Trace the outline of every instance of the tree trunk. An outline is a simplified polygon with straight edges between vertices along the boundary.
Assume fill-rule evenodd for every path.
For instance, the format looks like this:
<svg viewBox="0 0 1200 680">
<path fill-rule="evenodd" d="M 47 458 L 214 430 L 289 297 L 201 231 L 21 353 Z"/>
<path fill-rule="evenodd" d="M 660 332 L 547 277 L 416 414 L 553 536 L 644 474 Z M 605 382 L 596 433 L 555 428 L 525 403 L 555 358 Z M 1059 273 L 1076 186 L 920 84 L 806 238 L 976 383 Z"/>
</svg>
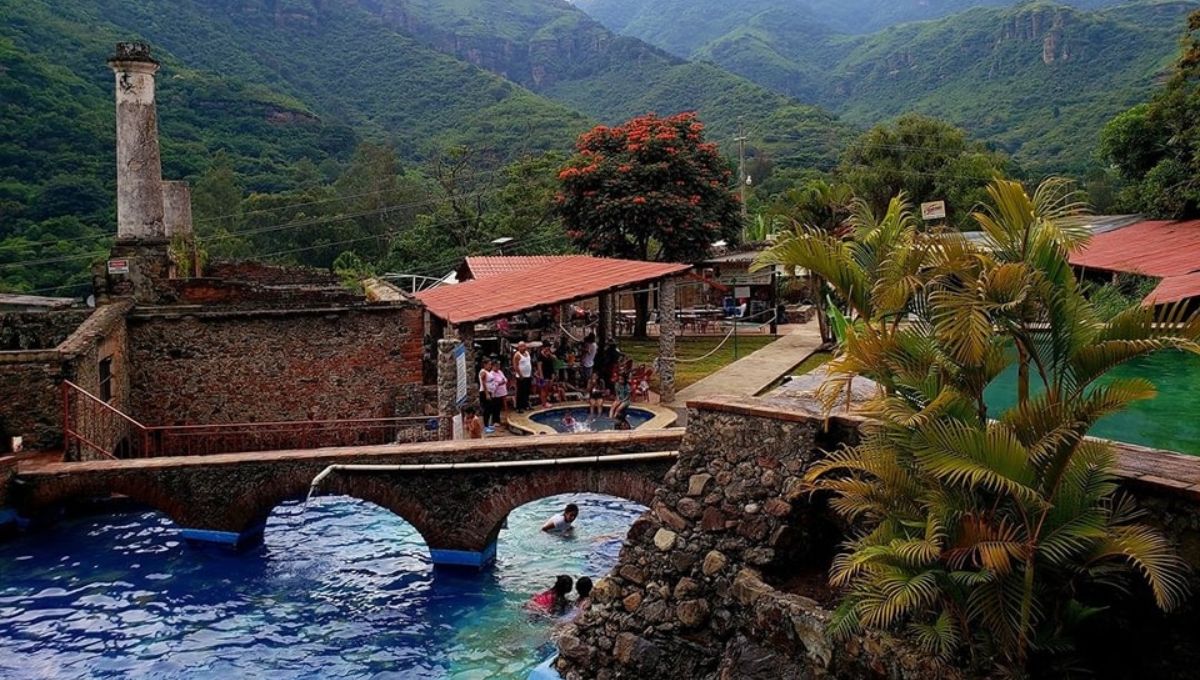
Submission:
<svg viewBox="0 0 1200 680">
<path fill-rule="evenodd" d="M 823 344 L 831 344 L 837 341 L 833 335 L 832 326 L 829 318 L 827 306 L 822 298 L 822 282 L 820 278 L 810 273 L 808 277 L 810 293 L 818 322 L 819 330 Z"/>
<path fill-rule="evenodd" d="M 649 308 L 650 294 L 648 290 L 645 290 L 634 293 L 635 310 L 635 320 L 633 332 L 634 339 L 644 339 L 648 337 L 647 327 L 649 320 Z"/>
</svg>

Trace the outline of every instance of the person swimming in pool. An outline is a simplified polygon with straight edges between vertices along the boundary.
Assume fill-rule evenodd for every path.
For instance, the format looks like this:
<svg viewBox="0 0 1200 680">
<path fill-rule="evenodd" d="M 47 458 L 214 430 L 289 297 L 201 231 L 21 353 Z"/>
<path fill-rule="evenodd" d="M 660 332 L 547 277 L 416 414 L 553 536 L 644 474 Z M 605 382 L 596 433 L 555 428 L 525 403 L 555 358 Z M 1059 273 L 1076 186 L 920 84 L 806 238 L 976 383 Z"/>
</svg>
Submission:
<svg viewBox="0 0 1200 680">
<path fill-rule="evenodd" d="M 568 534 L 573 530 L 573 522 L 577 519 L 579 512 L 578 505 L 571 503 L 566 505 L 562 513 L 557 514 L 548 519 L 541 528 L 541 531 L 549 533 Z"/>
<path fill-rule="evenodd" d="M 565 575 L 559 575 L 552 587 L 534 596 L 525 606 L 526 610 L 538 614 L 554 616 L 564 613 L 570 608 L 570 601 L 566 598 L 572 592 L 573 582 L 572 577 Z"/>
<path fill-rule="evenodd" d="M 569 410 L 567 411 L 562 418 L 562 426 L 569 432 L 573 432 L 577 430 L 577 422 Z"/>
</svg>

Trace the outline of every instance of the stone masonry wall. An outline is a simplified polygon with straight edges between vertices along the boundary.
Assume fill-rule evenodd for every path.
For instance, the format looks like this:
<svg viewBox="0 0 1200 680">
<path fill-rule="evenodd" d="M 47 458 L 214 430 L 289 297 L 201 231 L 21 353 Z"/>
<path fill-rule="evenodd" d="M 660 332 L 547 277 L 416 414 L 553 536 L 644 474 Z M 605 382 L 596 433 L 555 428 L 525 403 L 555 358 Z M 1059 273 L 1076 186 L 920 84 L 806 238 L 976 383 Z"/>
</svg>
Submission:
<svg viewBox="0 0 1200 680">
<path fill-rule="evenodd" d="M 823 631 L 829 613 L 812 599 L 778 592 L 769 583 L 787 579 L 793 570 L 807 570 L 824 578 L 839 531 L 825 508 L 800 490 L 801 477 L 831 437 L 850 437 L 835 421 L 832 434 L 821 431 L 820 420 L 805 412 L 783 412 L 712 402 L 689 406 L 688 427 L 677 464 L 667 474 L 650 511 L 632 526 L 616 569 L 596 585 L 592 606 L 559 642 L 558 671 L 566 678 L 762 678 L 879 677 L 902 678 L 955 677 L 892 639 L 868 638 L 859 645 L 832 645 Z"/>
<path fill-rule="evenodd" d="M 288 310 L 138 312 L 130 318 L 130 341 L 133 358 L 132 416 L 149 425 L 383 417 L 395 414 L 397 395 L 421 383 L 422 319 L 420 309 L 412 305 L 361 305 L 353 307 Z"/>
<path fill-rule="evenodd" d="M 0 313 L 0 351 L 18 351 L 52 349 L 62 342 L 93 312 L 89 309 L 41 312 L 18 312 Z"/>
<path fill-rule="evenodd" d="M 856 440 L 862 418 L 834 417 L 825 428 L 819 406 L 788 398 L 717 398 L 689 405 L 688 428 L 678 459 L 658 490 L 651 510 L 632 526 L 616 568 L 595 586 L 592 606 L 560 640 L 557 668 L 564 679 L 621 678 L 756 680 L 835 678 L 962 678 L 961 670 L 942 667 L 898 638 L 872 632 L 834 643 L 825 632 L 835 597 L 825 586 L 828 565 L 846 528 L 819 501 L 803 491 L 800 480 L 808 465 L 825 451 Z M 1179 610 L 1166 615 L 1154 608 L 1147 588 L 1133 581 L 1129 593 L 1109 593 L 1110 607 L 1087 623 L 1077 636 L 1081 658 L 1098 678 L 1194 678 L 1200 663 L 1200 647 L 1195 636 L 1200 619 L 1200 459 L 1119 444 L 1117 473 L 1125 491 L 1136 497 L 1147 522 L 1162 528 L 1191 569 L 1192 598 Z"/>
<path fill-rule="evenodd" d="M 128 302 L 99 308 L 74 328 L 67 338 L 52 349 L 0 353 L 0 437 L 6 447 L 11 436 L 21 435 L 24 439 L 24 445 L 28 450 L 57 448 L 63 444 L 61 383 L 64 379 L 73 381 L 94 394 L 99 393 L 99 361 L 103 358 L 113 357 L 113 406 L 119 409 L 127 408 L 129 391 L 124 316 L 129 310 Z M 96 441 L 112 443 L 111 434 L 95 432 Z"/>
</svg>

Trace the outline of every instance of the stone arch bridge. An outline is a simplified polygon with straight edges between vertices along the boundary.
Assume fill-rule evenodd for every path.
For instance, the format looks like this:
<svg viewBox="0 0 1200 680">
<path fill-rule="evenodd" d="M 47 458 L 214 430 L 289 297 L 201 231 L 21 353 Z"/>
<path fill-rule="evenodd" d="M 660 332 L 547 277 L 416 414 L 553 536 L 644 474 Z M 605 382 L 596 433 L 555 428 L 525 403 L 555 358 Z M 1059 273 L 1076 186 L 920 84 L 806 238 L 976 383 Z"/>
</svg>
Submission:
<svg viewBox="0 0 1200 680">
<path fill-rule="evenodd" d="M 10 502 L 21 515 L 32 519 L 49 515 L 70 502 L 119 495 L 161 511 L 177 525 L 187 540 L 243 547 L 261 541 L 267 516 L 279 503 L 304 497 L 314 477 L 331 465 L 405 465 L 403 472 L 339 470 L 330 474 L 321 485 L 322 493 L 345 495 L 372 502 L 401 516 L 419 532 L 429 547 L 434 564 L 482 568 L 494 560 L 497 535 L 510 511 L 528 502 L 563 493 L 590 492 L 618 496 L 650 507 L 656 490 L 672 464 L 682 436 L 682 429 L 431 443 L 83 462 L 28 463 L 19 467 L 11 484 Z M 497 463 L 517 463 L 494 468 L 446 469 L 445 463 Z M 627 457 L 617 462 L 602 458 L 632 453 L 661 453 L 669 455 Z M 410 469 L 416 465 L 439 465 L 441 469 Z"/>
</svg>

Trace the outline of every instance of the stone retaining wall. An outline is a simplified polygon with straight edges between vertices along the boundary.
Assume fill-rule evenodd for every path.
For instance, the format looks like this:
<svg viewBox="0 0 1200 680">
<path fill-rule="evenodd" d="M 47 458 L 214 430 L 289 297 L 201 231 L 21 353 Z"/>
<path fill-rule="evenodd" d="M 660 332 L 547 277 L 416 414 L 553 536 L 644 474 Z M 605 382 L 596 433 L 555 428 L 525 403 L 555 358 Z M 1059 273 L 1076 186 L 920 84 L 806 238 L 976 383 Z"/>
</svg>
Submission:
<svg viewBox="0 0 1200 680">
<path fill-rule="evenodd" d="M 800 478 L 833 436 L 850 438 L 854 431 L 835 421 L 830 434 L 822 430 L 820 420 L 807 413 L 745 410 L 733 402 L 689 404 L 688 427 L 676 466 L 666 476 L 650 511 L 632 526 L 616 569 L 596 585 L 592 607 L 560 641 L 559 672 L 566 678 L 765 678 L 863 677 L 877 671 L 894 678 L 955 677 L 896 642 L 880 637 L 858 646 L 833 645 L 823 634 L 828 612 L 812 599 L 778 592 L 771 585 L 804 570 L 823 577 L 841 531 L 826 507 L 801 491 Z"/>
<path fill-rule="evenodd" d="M 0 408 L 0 452 L 5 451 L 11 436 L 23 436 L 26 450 L 59 448 L 62 444 L 62 406 L 61 382 L 69 379 L 95 395 L 100 391 L 99 360 L 112 358 L 112 405 L 120 410 L 128 407 L 127 341 L 124 318 L 130 307 L 128 302 L 100 307 L 81 320 L 77 313 L 62 318 L 76 324 L 65 339 L 50 349 L 9 352 L 0 352 L 0 395 L 4 395 Z M 89 432 L 96 441 L 110 444 L 115 433 Z M 53 333 L 61 336 L 61 327 Z"/>
<path fill-rule="evenodd" d="M 219 310 L 162 309 L 137 311 L 129 318 L 134 390 L 131 415 L 147 425 L 199 424 L 385 417 L 394 416 L 399 396 L 409 396 L 422 383 L 423 321 L 419 306 L 402 303 L 305 309 Z"/>
<path fill-rule="evenodd" d="M 559 641 L 558 670 L 564 678 L 758 679 L 797 678 L 958 678 L 960 671 L 943 667 L 901 640 L 874 632 L 834 644 L 824 632 L 834 598 L 824 591 L 825 576 L 845 526 L 820 502 L 801 490 L 801 476 L 821 452 L 856 440 L 861 418 L 835 416 L 824 429 L 822 414 L 815 405 L 787 398 L 716 398 L 689 405 L 688 428 L 677 464 L 667 473 L 650 512 L 633 524 L 616 568 L 596 585 L 592 606 Z M 1151 608 L 1147 594 L 1135 589 L 1081 635 L 1082 651 L 1100 677 L 1190 678 L 1200 665 L 1200 645 L 1195 636 L 1200 621 L 1194 601 L 1181 611 L 1166 616 Z M 1148 513 L 1148 521 L 1164 528 L 1193 568 L 1193 593 L 1200 594 L 1200 459 L 1121 446 L 1119 472 Z"/>
</svg>

